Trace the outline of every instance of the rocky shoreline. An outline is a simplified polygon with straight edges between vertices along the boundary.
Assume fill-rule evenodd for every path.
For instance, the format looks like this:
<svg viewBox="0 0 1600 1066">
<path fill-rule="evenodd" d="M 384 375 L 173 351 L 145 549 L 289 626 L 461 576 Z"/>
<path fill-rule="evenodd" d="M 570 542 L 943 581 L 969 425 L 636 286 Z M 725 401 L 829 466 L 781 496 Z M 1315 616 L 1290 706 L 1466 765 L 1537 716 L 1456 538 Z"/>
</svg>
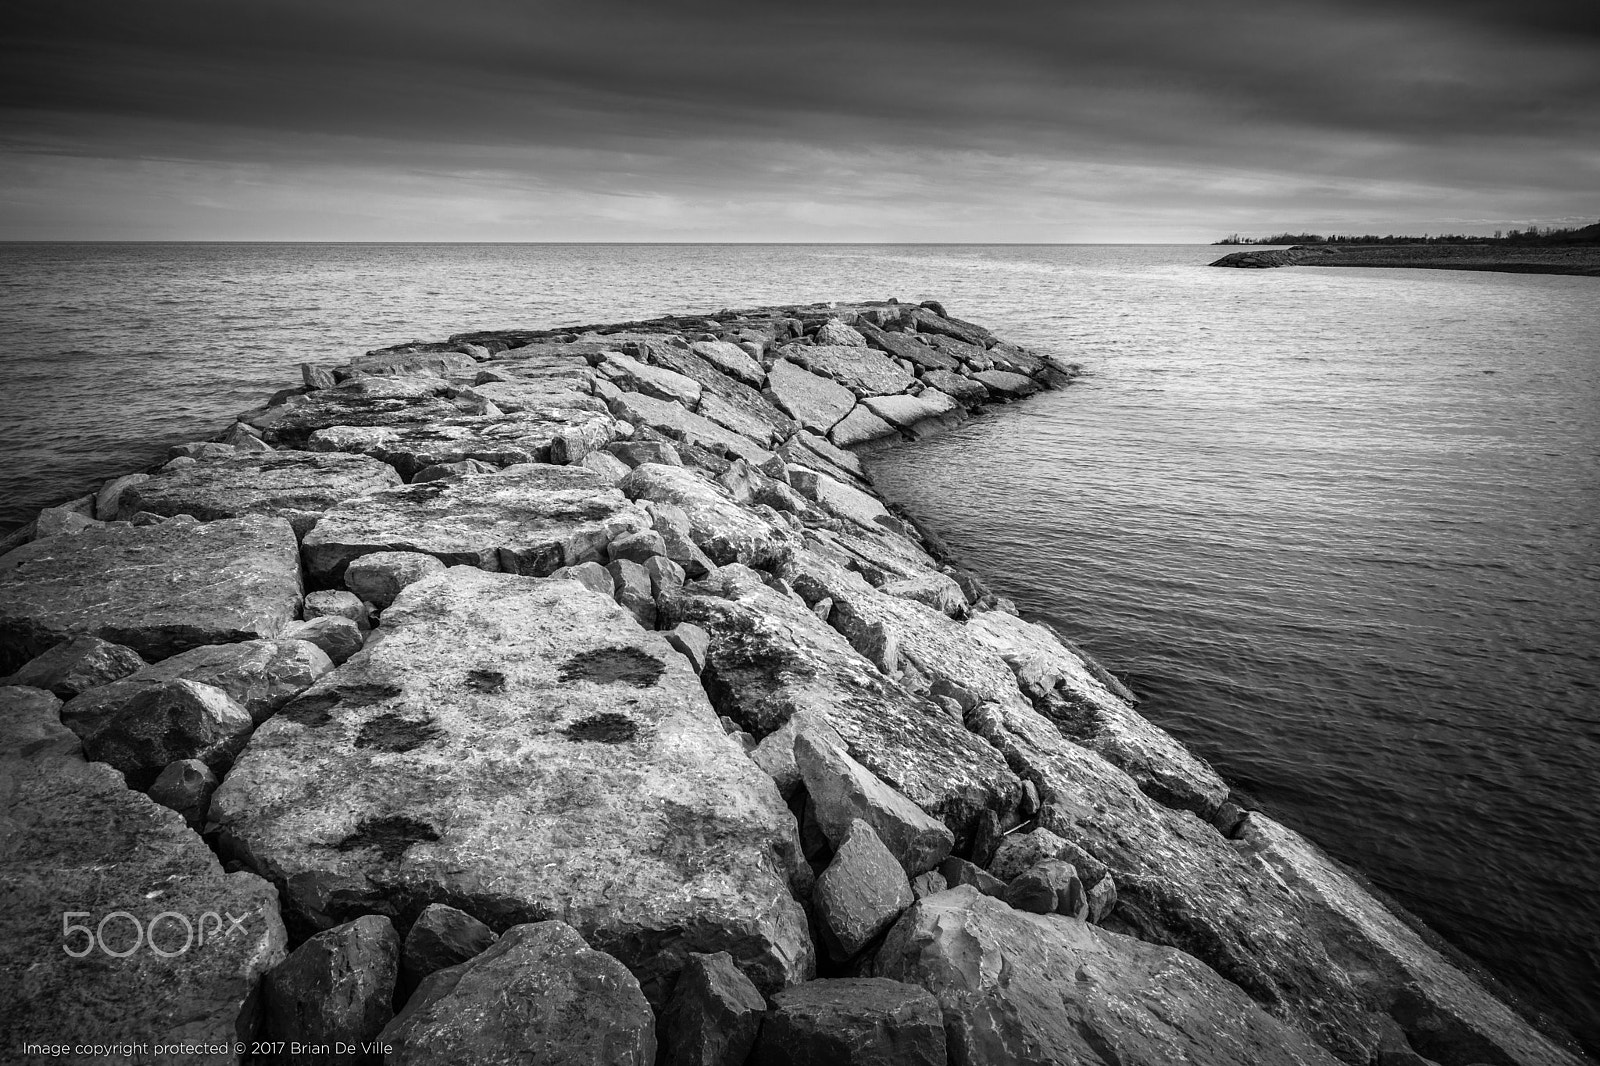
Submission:
<svg viewBox="0 0 1600 1066">
<path fill-rule="evenodd" d="M 1242 804 L 1210 767 L 1140 715 L 1117 679 L 1047 628 L 1024 620 L 877 496 L 855 446 L 949 427 L 978 410 L 1070 382 L 1078 368 L 1006 342 L 939 306 L 882 302 L 751 309 L 564 330 L 480 332 L 371 352 L 335 367 L 303 366 L 304 383 L 243 414 L 216 440 L 179 446 L 169 462 L 42 513 L 0 560 L 0 739 L 3 1045 L 7 1061 L 199 1062 L 924 1063 L 1583 1064 L 1569 1042 L 1535 1028 L 1302 837 Z"/>
<path fill-rule="evenodd" d="M 1230 253 L 1208 265 L 1217 267 L 1266 268 L 1289 266 L 1424 268 L 1593 276 L 1600 276 L 1600 249 L 1592 245 L 1549 246 L 1512 246 L 1489 244 L 1452 243 L 1416 244 L 1340 245 L 1299 245 L 1284 249 L 1253 250 Z"/>
</svg>

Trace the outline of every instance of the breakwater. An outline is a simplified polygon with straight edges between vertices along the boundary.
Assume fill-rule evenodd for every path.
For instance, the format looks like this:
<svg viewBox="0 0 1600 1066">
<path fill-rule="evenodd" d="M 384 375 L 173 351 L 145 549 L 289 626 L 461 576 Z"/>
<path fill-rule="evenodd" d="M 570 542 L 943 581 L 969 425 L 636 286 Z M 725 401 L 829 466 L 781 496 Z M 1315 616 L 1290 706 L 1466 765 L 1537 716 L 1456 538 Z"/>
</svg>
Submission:
<svg viewBox="0 0 1600 1066">
<path fill-rule="evenodd" d="M 1270 268 L 1290 266 L 1420 268 L 1589 276 L 1600 276 L 1600 249 L 1593 245 L 1547 246 L 1530 247 L 1461 243 L 1418 244 L 1378 245 L 1297 245 L 1289 248 L 1233 252 L 1208 264 L 1212 266 L 1239 268 Z"/>
<path fill-rule="evenodd" d="M 988 593 L 876 497 L 850 446 L 938 426 L 1069 377 L 1065 368 L 928 306 L 886 304 L 758 310 L 573 330 L 469 334 L 305 371 L 306 382 L 155 472 L 112 480 L 95 496 L 40 515 L 36 537 L 0 561 L 0 649 L 18 671 L 4 697 L 16 837 L 3 876 L 21 905 L 6 912 L 8 1046 L 76 1039 L 225 1042 L 232 1033 L 268 1048 L 383 1045 L 390 1061 L 465 1061 L 560 1045 L 577 1061 L 770 1061 L 845 1060 L 835 1041 L 896 1046 L 906 1061 L 1343 1062 L 1581 1062 L 1531 1027 L 1293 832 L 1239 806 L 1212 771 L 1135 713 L 1114 678 Z M 232 923 L 185 951 L 180 916 L 207 930 L 210 912 Z"/>
</svg>

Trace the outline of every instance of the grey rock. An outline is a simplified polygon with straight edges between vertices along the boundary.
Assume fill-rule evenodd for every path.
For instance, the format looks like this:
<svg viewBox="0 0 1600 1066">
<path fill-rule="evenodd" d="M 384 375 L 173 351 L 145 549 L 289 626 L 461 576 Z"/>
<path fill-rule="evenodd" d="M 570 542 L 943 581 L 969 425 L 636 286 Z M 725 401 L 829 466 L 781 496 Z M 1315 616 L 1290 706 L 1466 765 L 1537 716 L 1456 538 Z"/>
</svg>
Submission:
<svg viewBox="0 0 1600 1066">
<path fill-rule="evenodd" d="M 780 349 L 780 354 L 814 373 L 830 378 L 846 387 L 868 396 L 901 393 L 915 381 L 914 377 L 884 354 L 862 346 L 847 345 L 843 346 L 817 344 L 813 345 L 787 345 Z"/>
<path fill-rule="evenodd" d="M 961 413 L 962 407 L 955 399 L 935 388 L 928 388 L 916 395 L 872 396 L 861 401 L 870 411 L 886 422 L 898 428 L 908 429 L 930 419 L 937 419 Z"/>
<path fill-rule="evenodd" d="M 984 385 L 991 395 L 1011 399 L 1023 398 L 1039 391 L 1040 387 L 1032 378 L 999 370 L 988 370 L 972 374 L 973 379 Z"/>
<path fill-rule="evenodd" d="M 935 301 L 925 301 L 921 307 L 901 320 L 912 325 L 920 332 L 950 337 L 981 347 L 986 347 L 995 342 L 994 335 L 985 328 L 947 316 Z"/>
<path fill-rule="evenodd" d="M 608 452 L 595 450 L 586 453 L 577 465 L 594 472 L 609 484 L 618 483 L 628 472 L 629 466 L 614 455 Z"/>
<path fill-rule="evenodd" d="M 88 529 L 102 527 L 102 523 L 66 506 L 42 508 L 34 522 L 34 538 L 76 534 Z"/>
<path fill-rule="evenodd" d="M 768 460 L 772 453 L 761 444 L 672 402 L 638 393 L 623 393 L 610 403 L 613 414 L 636 425 L 647 426 L 671 439 L 707 448 L 718 454 L 730 454 L 758 465 Z"/>
<path fill-rule="evenodd" d="M 113 520 L 119 517 L 120 503 L 123 494 L 130 488 L 150 479 L 150 475 L 145 473 L 134 473 L 116 477 L 105 482 L 96 494 L 93 517 L 103 521 Z"/>
<path fill-rule="evenodd" d="M 818 329 L 814 339 L 817 345 L 839 345 L 865 347 L 867 342 L 861 333 L 836 318 L 825 323 Z"/>
<path fill-rule="evenodd" d="M 362 601 L 371 603 L 381 610 L 389 606 L 404 588 L 429 575 L 443 570 L 446 565 L 436 557 L 416 552 L 396 551 L 379 551 L 356 558 L 347 565 L 343 579 L 347 588 Z"/>
<path fill-rule="evenodd" d="M 664 1066 L 742 1066 L 747 1061 L 758 1034 L 766 1004 L 756 987 L 739 971 L 726 951 L 713 954 L 691 953 L 662 1014 L 659 1030 L 666 1035 L 661 1057 Z"/>
<path fill-rule="evenodd" d="M 317 1064 L 328 1061 L 329 1055 L 319 1049 L 294 1054 L 293 1044 L 317 1048 L 340 1043 L 354 1047 L 372 1043 L 393 1017 L 393 1004 L 399 964 L 400 941 L 388 917 L 368 915 L 310 937 L 272 970 L 263 982 L 266 1039 L 291 1043 L 283 1062 Z M 337 1056 L 350 1062 L 379 1063 L 381 1054 L 360 1052 Z"/>
<path fill-rule="evenodd" d="M 704 629 L 692 623 L 681 622 L 664 634 L 671 645 L 688 659 L 692 668 L 699 675 L 704 669 L 709 650 L 710 638 Z"/>
<path fill-rule="evenodd" d="M 893 528 L 895 521 L 883 504 L 875 497 L 827 475 L 818 473 L 810 485 L 812 498 L 827 512 L 876 532 L 881 529 Z"/>
<path fill-rule="evenodd" d="M 698 341 L 691 344 L 690 350 L 725 373 L 751 387 L 758 389 L 765 384 L 766 375 L 761 366 L 751 354 L 736 344 L 724 341 Z"/>
<path fill-rule="evenodd" d="M 498 938 L 488 926 L 462 911 L 444 904 L 434 903 L 424 908 L 405 936 L 401 956 L 401 993 L 407 998 L 424 979 L 436 972 L 471 960 L 489 948 Z"/>
<path fill-rule="evenodd" d="M 371 610 L 365 601 L 353 593 L 342 590 L 323 590 L 309 593 L 305 596 L 301 611 L 303 619 L 308 621 L 323 617 L 342 617 L 354 622 L 364 631 L 370 628 Z"/>
<path fill-rule="evenodd" d="M 298 551 L 292 528 L 282 519 L 254 517 L 195 524 L 170 522 L 148 527 L 110 526 L 70 536 L 33 541 L 0 557 L 0 669 L 13 669 L 63 640 L 86 634 L 129 647 L 146 660 L 156 660 L 202 645 L 276 636 L 298 611 L 301 593 Z"/>
<path fill-rule="evenodd" d="M 827 377 L 810 372 L 794 362 L 779 359 L 767 373 L 767 394 L 781 409 L 808 429 L 824 435 L 855 407 L 855 396 L 848 388 Z"/>
<path fill-rule="evenodd" d="M 666 556 L 667 546 L 662 534 L 653 529 L 646 529 L 626 534 L 611 542 L 607 547 L 607 557 L 611 560 L 625 559 L 642 565 L 652 558 Z"/>
<path fill-rule="evenodd" d="M 459 461 L 434 464 L 417 471 L 410 480 L 414 484 L 445 478 L 479 474 L 495 474 L 499 468 L 491 464 L 475 459 L 465 459 Z"/>
<path fill-rule="evenodd" d="M 722 487 L 685 468 L 646 463 L 632 471 L 618 487 L 630 500 L 670 504 L 681 508 L 687 518 L 692 542 L 718 565 L 737 562 L 755 566 L 772 566 L 784 561 L 793 549 L 794 536 L 786 527 L 778 528 L 736 504 Z M 690 564 L 669 550 L 668 555 L 690 571 Z M 659 520 L 655 528 L 667 536 Z"/>
<path fill-rule="evenodd" d="M 596 562 L 588 562 L 554 571 L 552 578 L 574 580 L 607 598 L 615 598 L 616 588 L 612 574 L 608 567 Z"/>
<path fill-rule="evenodd" d="M 667 369 L 642 363 L 626 355 L 614 352 L 605 354 L 599 370 L 622 389 L 641 393 L 667 401 L 676 402 L 691 410 L 700 401 L 702 390 L 700 384 L 692 379 Z"/>
<path fill-rule="evenodd" d="M 1088 914 L 1086 920 L 1096 923 L 1103 922 L 1112 912 L 1116 905 L 1118 896 L 1114 877 L 1107 875 L 1090 885 L 1087 891 Z"/>
<path fill-rule="evenodd" d="M 796 433 L 779 450 L 781 457 L 787 462 L 795 463 L 821 472 L 828 473 L 845 482 L 859 486 L 867 483 L 867 475 L 859 457 L 854 453 L 838 447 L 822 436 L 811 432 Z"/>
<path fill-rule="evenodd" d="M 423 374 L 445 377 L 456 375 L 474 375 L 477 363 L 471 356 L 457 352 L 385 352 L 357 357 L 332 371 L 341 381 L 353 375 L 388 376 Z"/>
<path fill-rule="evenodd" d="M 273 451 L 272 447 L 261 440 L 258 431 L 242 422 L 235 422 L 219 439 L 220 443 L 226 444 L 236 449 L 238 453 L 260 453 Z"/>
<path fill-rule="evenodd" d="M 637 619 L 640 625 L 647 629 L 655 629 L 656 609 L 650 577 L 642 565 L 629 559 L 618 559 L 608 564 L 607 568 L 613 580 L 615 600 Z"/>
<path fill-rule="evenodd" d="M 1177 1062 L 1240 1064 L 1244 1066 L 1332 1066 L 1339 1061 L 1301 1033 L 1257 1007 L 1244 993 L 1183 953 L 1107 932 L 1085 923 L 1021 912 L 965 886 L 919 900 L 896 924 L 876 958 L 874 973 L 924 987 L 939 1000 L 952 1061 L 969 1063 L 1060 1062 L 1124 1066 L 1165 1066 Z M 978 960 L 1004 959 L 1005 965 L 975 965 Z"/>
<path fill-rule="evenodd" d="M 953 371 L 959 365 L 956 361 L 917 339 L 916 335 L 897 332 L 886 332 L 868 323 L 858 323 L 857 329 L 872 347 L 904 360 L 918 367 L 934 371 Z"/>
<path fill-rule="evenodd" d="M 968 602 L 959 584 L 947 574 L 933 572 L 914 577 L 889 580 L 879 587 L 879 592 L 924 604 L 952 618 L 959 618 L 967 613 Z"/>
<path fill-rule="evenodd" d="M 112 1045 L 182 1041 L 226 1046 L 256 1031 L 259 1017 L 256 991 L 262 974 L 282 959 L 286 940 L 273 887 L 252 873 L 225 874 L 212 852 L 177 814 L 129 788 L 116 770 L 84 761 L 76 739 L 56 718 L 54 697 L 40 690 L 0 687 L 0 780 L 6 824 L 0 855 L 0 942 L 6 945 L 0 964 L 0 1043 L 10 1058 L 26 1044 L 98 1043 Z M 201 1053 L 163 1055 L 171 1063 L 216 1063 L 220 1057 Z M 132 914 L 146 934 L 136 951 L 131 923 L 114 913 Z M 203 926 L 206 938 L 203 947 L 194 942 Z M 64 930 L 64 921 L 90 930 Z"/>
<path fill-rule="evenodd" d="M 854 957 L 885 929 L 914 901 L 904 870 L 867 822 L 853 819 L 826 870 L 818 877 L 813 897 L 818 918 L 830 956 L 839 963 Z"/>
<path fill-rule="evenodd" d="M 211 797 L 219 783 L 217 775 L 204 763 L 196 759 L 185 759 L 170 764 L 162 770 L 147 792 L 151 799 L 179 813 L 190 827 L 198 832 L 203 828 Z"/>
<path fill-rule="evenodd" d="M 677 451 L 671 444 L 660 441 L 619 441 L 609 445 L 607 450 L 631 468 L 647 463 L 652 463 L 671 466 L 682 466 L 683 463 Z"/>
<path fill-rule="evenodd" d="M 705 575 L 716 566 L 694 540 L 694 531 L 686 511 L 676 504 L 651 500 L 643 504 L 651 517 L 654 529 L 662 538 L 666 556 L 684 569 L 688 578 L 697 578 Z"/>
<path fill-rule="evenodd" d="M 950 853 L 955 841 L 950 829 L 882 781 L 848 755 L 842 740 L 820 728 L 799 733 L 795 742 L 795 760 L 823 831 L 835 848 L 841 847 L 855 819 L 869 824 L 909 877 L 933 868 Z"/>
<path fill-rule="evenodd" d="M 571 581 L 543 580 L 455 567 L 408 587 L 384 614 L 381 637 L 262 726 L 217 792 L 211 810 L 228 853 L 283 879 L 285 913 L 301 928 L 320 929 L 364 912 L 389 913 L 396 901 L 448 903 L 495 927 L 560 912 L 594 944 L 622 958 L 658 1002 L 688 951 L 728 950 L 756 983 L 770 989 L 808 976 L 814 963 L 803 914 L 788 888 L 801 866 L 793 820 L 766 775 L 728 743 L 697 677 L 661 634 L 642 630 L 623 608 Z"/>
<path fill-rule="evenodd" d="M 658 600 L 665 596 L 675 595 L 683 586 L 686 580 L 686 572 L 681 566 L 663 554 L 653 556 L 642 563 L 649 577 L 653 596 Z"/>
<path fill-rule="evenodd" d="M 947 1062 L 946 1039 L 938 1000 L 920 987 L 880 978 L 849 978 L 814 981 L 778 992 L 763 1023 L 750 1066 L 943 1066 Z"/>
<path fill-rule="evenodd" d="M 915 899 L 920 899 L 925 896 L 944 891 L 950 887 L 943 874 L 934 870 L 923 873 L 912 879 L 911 884 L 912 893 Z"/>
<path fill-rule="evenodd" d="M 656 1056 L 655 1018 L 634 977 L 615 958 L 590 948 L 574 929 L 559 921 L 543 921 L 509 928 L 495 944 L 471 961 L 432 974 L 382 1033 L 379 1042 L 391 1046 L 384 1059 L 391 1066 L 433 1066 L 440 1063 L 514 1064 L 558 1063 L 562 1066 L 653 1066 Z"/>
<path fill-rule="evenodd" d="M 966 860 L 955 857 L 949 857 L 940 864 L 939 872 L 946 880 L 948 887 L 970 886 L 976 889 L 984 895 L 998 899 L 1004 898 L 1007 884 L 987 871 Z"/>
<path fill-rule="evenodd" d="M 254 726 L 249 713 L 218 688 L 193 681 L 176 679 L 139 687 L 132 697 L 115 705 L 114 714 L 105 702 L 63 707 L 63 722 L 83 740 L 85 755 L 91 760 L 107 763 L 123 773 L 130 787 L 143 791 L 151 786 L 167 764 L 184 759 L 198 759 L 220 776 L 229 767 Z"/>
<path fill-rule="evenodd" d="M 313 390 L 327 389 L 334 388 L 337 384 L 337 380 L 331 370 L 308 362 L 302 362 L 300 366 L 303 381 L 306 387 Z"/>
<path fill-rule="evenodd" d="M 202 463 L 224 460 L 235 457 L 238 453 L 232 445 L 211 441 L 194 441 L 174 446 L 168 450 L 168 455 L 173 458 L 184 457 L 190 458 Z M 115 500 L 111 506 L 116 507 Z"/>
<path fill-rule="evenodd" d="M 357 623 L 347 618 L 331 616 L 324 616 L 290 624 L 284 631 L 284 637 L 310 643 L 323 652 L 334 665 L 341 665 L 362 648 L 365 642 L 365 635 Z"/>
<path fill-rule="evenodd" d="M 1059 914 L 1082 920 L 1088 916 L 1089 907 L 1082 883 L 1072 865 L 1057 859 L 1038 862 L 1008 883 L 1004 897 L 1005 902 L 1017 909 L 1039 914 Z"/>
<path fill-rule="evenodd" d="M 900 431 L 880 418 L 864 405 L 858 404 L 853 410 L 836 424 L 829 432 L 829 440 L 838 447 L 845 448 L 896 435 Z"/>
<path fill-rule="evenodd" d="M 989 398 L 988 389 L 980 382 L 951 370 L 927 370 L 922 373 L 921 378 L 926 384 L 948 395 L 961 404 L 973 406 L 985 403 Z"/>
<path fill-rule="evenodd" d="M 997 847 L 988 865 L 990 872 L 1003 881 L 1011 881 L 1036 864 L 1061 857 L 1068 843 L 1047 829 L 1037 828 L 1026 833 L 1016 833 L 1004 837 Z"/>
<path fill-rule="evenodd" d="M 85 691 L 117 680 L 141 669 L 146 665 L 143 659 L 131 649 L 86 634 L 57 644 L 29 661 L 8 678 L 0 679 L 0 683 L 46 689 L 63 699 L 70 699 Z"/>
</svg>

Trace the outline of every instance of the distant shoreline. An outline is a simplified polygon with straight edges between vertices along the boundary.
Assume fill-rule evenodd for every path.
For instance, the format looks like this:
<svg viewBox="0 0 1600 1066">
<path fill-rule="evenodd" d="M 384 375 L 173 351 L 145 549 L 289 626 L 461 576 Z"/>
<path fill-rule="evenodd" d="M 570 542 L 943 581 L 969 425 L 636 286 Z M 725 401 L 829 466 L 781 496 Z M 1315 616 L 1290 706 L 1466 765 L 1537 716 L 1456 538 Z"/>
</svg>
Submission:
<svg viewBox="0 0 1600 1066">
<path fill-rule="evenodd" d="M 1289 266 L 1418 268 L 1553 274 L 1600 277 L 1600 246 L 1509 247 L 1498 244 L 1418 244 L 1386 245 L 1297 245 L 1286 249 L 1252 250 L 1231 253 L 1208 265 L 1241 268 L 1263 268 Z"/>
</svg>

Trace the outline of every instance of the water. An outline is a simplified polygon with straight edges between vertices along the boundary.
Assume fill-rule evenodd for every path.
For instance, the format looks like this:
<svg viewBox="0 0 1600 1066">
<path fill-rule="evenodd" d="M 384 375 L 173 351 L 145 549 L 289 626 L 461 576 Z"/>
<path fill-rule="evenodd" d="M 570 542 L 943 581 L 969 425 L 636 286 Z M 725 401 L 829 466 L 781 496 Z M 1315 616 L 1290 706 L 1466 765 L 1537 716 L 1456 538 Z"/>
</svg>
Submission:
<svg viewBox="0 0 1600 1066">
<path fill-rule="evenodd" d="M 373 347 L 476 328 L 553 326 L 762 303 L 881 297 L 944 299 L 954 313 L 1085 364 L 1093 374 L 1075 387 L 987 415 L 954 432 L 874 457 L 881 483 L 1022 607 L 1048 616 L 1134 684 L 1145 709 L 1277 816 L 1353 863 L 1515 987 L 1539 996 L 1600 1045 L 1600 920 L 1590 903 L 1600 867 L 1600 374 L 1600 328 L 1594 279 L 1400 270 L 1208 271 L 1209 247 L 968 247 L 369 245 L 0 245 L 0 347 L 8 384 L 0 408 L 0 527 L 156 458 L 168 444 L 211 434 L 233 413 L 298 380 L 298 361 L 335 362 Z"/>
</svg>

